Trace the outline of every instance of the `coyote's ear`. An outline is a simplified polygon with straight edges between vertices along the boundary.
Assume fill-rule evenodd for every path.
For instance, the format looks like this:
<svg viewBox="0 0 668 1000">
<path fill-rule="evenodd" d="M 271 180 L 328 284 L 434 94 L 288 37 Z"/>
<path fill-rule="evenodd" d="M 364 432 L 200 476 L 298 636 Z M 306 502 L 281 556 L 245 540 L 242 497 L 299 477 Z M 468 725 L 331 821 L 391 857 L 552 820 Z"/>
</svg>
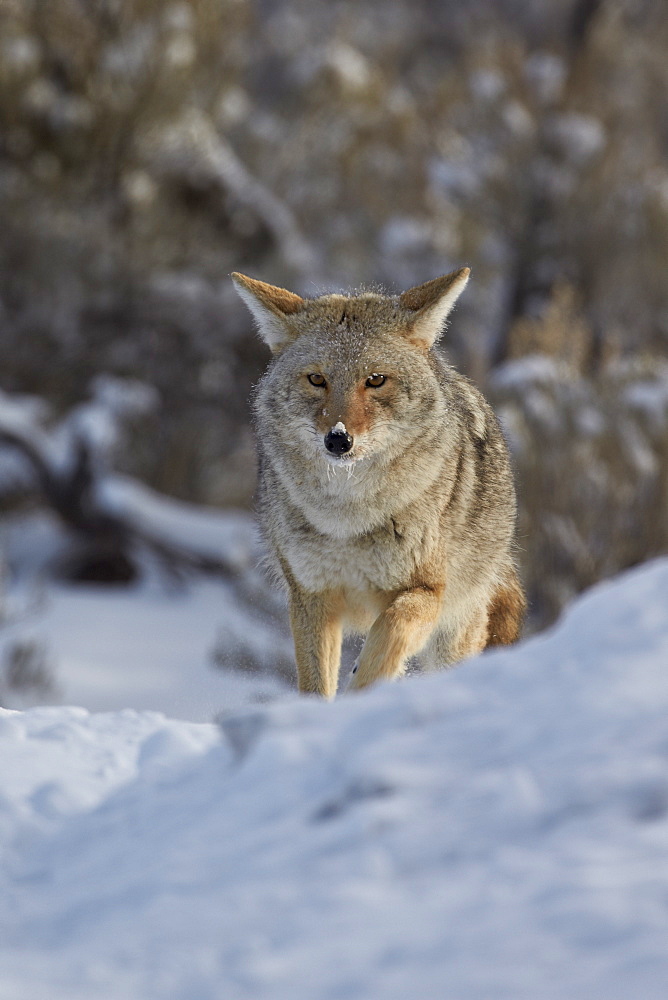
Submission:
<svg viewBox="0 0 668 1000">
<path fill-rule="evenodd" d="M 409 339 L 416 344 L 430 348 L 443 332 L 445 321 L 466 285 L 470 274 L 470 268 L 463 267 L 444 276 L 437 278 L 405 291 L 400 297 L 399 303 L 408 314 L 409 324 Z"/>
<path fill-rule="evenodd" d="M 301 311 L 305 305 L 304 299 L 289 291 L 246 276 L 236 272 L 231 275 L 237 291 L 250 310 L 257 324 L 259 332 L 274 354 L 280 352 L 294 336 L 287 318 Z"/>
</svg>

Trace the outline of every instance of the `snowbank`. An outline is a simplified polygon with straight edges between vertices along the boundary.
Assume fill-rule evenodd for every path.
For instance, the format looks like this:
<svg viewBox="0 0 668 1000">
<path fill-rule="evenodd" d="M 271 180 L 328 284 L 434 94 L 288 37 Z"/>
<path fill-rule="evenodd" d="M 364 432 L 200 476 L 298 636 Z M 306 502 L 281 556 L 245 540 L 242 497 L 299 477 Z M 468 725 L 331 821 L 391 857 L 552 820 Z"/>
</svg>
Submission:
<svg viewBox="0 0 668 1000">
<path fill-rule="evenodd" d="M 597 1000 L 664 1000 L 668 978 L 668 562 L 664 559 L 595 589 L 578 602 L 557 629 L 514 650 L 489 654 L 452 672 L 418 678 L 326 704 L 295 698 L 226 718 L 221 726 L 170 721 L 155 713 L 127 711 L 99 716 L 64 707 L 0 713 L 0 996 L 7 1000 L 369 1000 Z"/>
</svg>

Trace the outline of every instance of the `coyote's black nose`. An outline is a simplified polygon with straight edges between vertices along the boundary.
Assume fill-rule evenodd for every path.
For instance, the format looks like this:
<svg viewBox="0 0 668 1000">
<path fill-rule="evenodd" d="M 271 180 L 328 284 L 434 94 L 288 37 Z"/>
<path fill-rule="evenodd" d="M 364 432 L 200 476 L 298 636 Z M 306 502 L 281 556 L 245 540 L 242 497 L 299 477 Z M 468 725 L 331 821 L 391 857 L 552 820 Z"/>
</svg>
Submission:
<svg viewBox="0 0 668 1000">
<path fill-rule="evenodd" d="M 330 453 L 336 455 L 341 455 L 349 451 L 353 445 L 353 438 L 346 430 L 332 429 L 325 435 L 324 442 L 325 446 Z"/>
</svg>

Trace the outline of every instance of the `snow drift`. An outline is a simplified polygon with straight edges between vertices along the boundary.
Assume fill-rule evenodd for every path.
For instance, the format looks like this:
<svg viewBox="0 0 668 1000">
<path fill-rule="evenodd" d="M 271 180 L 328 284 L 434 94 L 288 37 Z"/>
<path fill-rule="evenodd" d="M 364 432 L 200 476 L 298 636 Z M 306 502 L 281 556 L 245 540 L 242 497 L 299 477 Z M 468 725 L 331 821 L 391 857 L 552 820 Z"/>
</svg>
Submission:
<svg viewBox="0 0 668 1000">
<path fill-rule="evenodd" d="M 668 564 L 664 559 L 584 595 L 555 630 L 512 650 L 490 653 L 454 671 L 410 680 L 325 704 L 295 697 L 224 718 L 219 726 L 169 720 L 156 713 L 128 711 L 97 715 L 72 707 L 0 713 L 0 847 L 0 995 L 7 1000 L 263 1000 L 404 1000 L 414 997 L 438 1000 L 664 999 L 668 975 Z"/>
</svg>

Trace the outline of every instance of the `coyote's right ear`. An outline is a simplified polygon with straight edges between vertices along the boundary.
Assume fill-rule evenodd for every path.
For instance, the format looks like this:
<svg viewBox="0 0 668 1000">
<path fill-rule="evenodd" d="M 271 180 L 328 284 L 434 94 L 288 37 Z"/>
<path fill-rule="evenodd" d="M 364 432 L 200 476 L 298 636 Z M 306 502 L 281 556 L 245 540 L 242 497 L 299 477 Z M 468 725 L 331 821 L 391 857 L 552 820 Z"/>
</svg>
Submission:
<svg viewBox="0 0 668 1000">
<path fill-rule="evenodd" d="M 288 318 L 302 310 L 306 303 L 300 296 L 285 289 L 277 287 L 236 272 L 231 275 L 237 291 L 250 310 L 256 322 L 259 333 L 274 353 L 279 353 L 294 337 Z"/>
</svg>

